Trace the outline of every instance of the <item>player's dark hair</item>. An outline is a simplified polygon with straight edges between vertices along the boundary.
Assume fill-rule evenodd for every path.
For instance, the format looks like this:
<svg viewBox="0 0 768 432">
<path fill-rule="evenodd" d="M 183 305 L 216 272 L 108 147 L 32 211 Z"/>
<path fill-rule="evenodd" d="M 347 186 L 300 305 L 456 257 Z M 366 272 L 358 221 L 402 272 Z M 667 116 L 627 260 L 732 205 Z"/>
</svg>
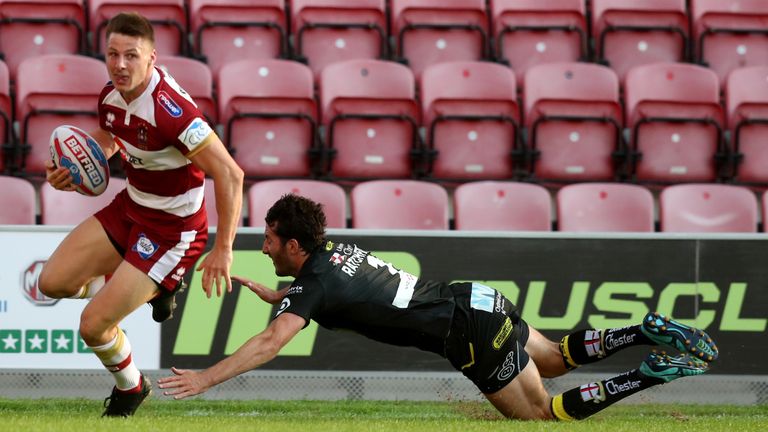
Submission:
<svg viewBox="0 0 768 432">
<path fill-rule="evenodd" d="M 142 38 L 150 42 L 153 47 L 155 43 L 154 32 L 152 25 L 148 19 L 136 12 L 121 12 L 110 19 L 106 27 L 106 38 L 108 39 L 111 34 L 115 33 L 129 36 Z"/>
<path fill-rule="evenodd" d="M 296 239 L 302 249 L 306 252 L 311 252 L 325 242 L 326 217 L 323 210 L 322 205 L 311 200 L 291 193 L 283 195 L 268 211 L 265 220 L 266 224 L 280 237 L 283 243 L 291 239 Z"/>
</svg>

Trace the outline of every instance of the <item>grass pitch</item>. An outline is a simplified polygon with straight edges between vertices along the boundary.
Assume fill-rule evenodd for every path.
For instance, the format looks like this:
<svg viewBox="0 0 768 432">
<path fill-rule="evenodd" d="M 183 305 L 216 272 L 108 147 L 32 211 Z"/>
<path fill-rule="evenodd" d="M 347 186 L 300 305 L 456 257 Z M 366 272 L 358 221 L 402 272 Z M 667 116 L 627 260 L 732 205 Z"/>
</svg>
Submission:
<svg viewBox="0 0 768 432">
<path fill-rule="evenodd" d="M 224 401 L 192 400 L 186 401 L 148 400 L 132 419 L 100 419 L 102 409 L 100 401 L 77 399 L 0 399 L 0 421 L 5 431 L 157 431 L 204 432 L 257 431 L 282 432 L 331 431 L 390 431 L 397 432 L 420 431 L 458 432 L 527 431 L 609 432 L 632 431 L 655 432 L 670 431 L 735 432 L 768 431 L 768 405 L 747 406 L 717 405 L 624 405 L 613 406 L 585 421 L 568 423 L 511 421 L 503 419 L 488 403 L 472 402 L 394 402 L 348 401 Z"/>
</svg>

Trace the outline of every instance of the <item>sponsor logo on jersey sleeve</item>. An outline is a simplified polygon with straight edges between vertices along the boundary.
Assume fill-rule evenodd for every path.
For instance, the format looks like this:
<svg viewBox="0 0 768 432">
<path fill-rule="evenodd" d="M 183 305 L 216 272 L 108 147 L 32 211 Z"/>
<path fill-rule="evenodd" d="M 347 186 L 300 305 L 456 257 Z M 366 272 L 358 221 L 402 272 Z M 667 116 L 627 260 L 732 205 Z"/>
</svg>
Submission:
<svg viewBox="0 0 768 432">
<path fill-rule="evenodd" d="M 275 317 L 277 317 L 289 307 L 290 307 L 291 303 L 290 299 L 286 296 L 282 301 L 278 310 L 275 315 Z"/>
<path fill-rule="evenodd" d="M 187 146 L 191 150 L 192 150 L 202 143 L 212 131 L 212 130 L 208 123 L 197 116 L 179 136 L 179 140 Z"/>
<path fill-rule="evenodd" d="M 158 92 L 157 97 L 158 103 L 174 118 L 178 118 L 182 116 L 183 110 L 167 92 L 161 90 Z"/>
</svg>

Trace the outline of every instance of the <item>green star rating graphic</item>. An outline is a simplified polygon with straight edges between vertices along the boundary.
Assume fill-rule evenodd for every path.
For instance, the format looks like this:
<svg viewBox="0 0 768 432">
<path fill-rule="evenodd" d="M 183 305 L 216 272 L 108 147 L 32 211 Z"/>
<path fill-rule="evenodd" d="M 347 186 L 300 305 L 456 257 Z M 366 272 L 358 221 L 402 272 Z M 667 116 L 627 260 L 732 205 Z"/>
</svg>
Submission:
<svg viewBox="0 0 768 432">
<path fill-rule="evenodd" d="M 51 353 L 72 353 L 74 350 L 75 341 L 74 334 L 73 330 L 51 330 Z"/>
<path fill-rule="evenodd" d="M 46 353 L 48 350 L 48 331 L 43 329 L 37 330 L 25 330 L 25 352 L 30 353 Z"/>
<path fill-rule="evenodd" d="M 0 328 L 0 354 L 43 354 L 47 353 L 54 354 L 71 354 L 76 353 L 81 354 L 92 353 L 92 351 L 85 343 L 80 336 L 78 331 L 70 329 L 6 329 Z"/>
<path fill-rule="evenodd" d="M 21 330 L 12 330 L 0 329 L 0 353 L 20 353 L 22 350 L 22 334 Z"/>
</svg>

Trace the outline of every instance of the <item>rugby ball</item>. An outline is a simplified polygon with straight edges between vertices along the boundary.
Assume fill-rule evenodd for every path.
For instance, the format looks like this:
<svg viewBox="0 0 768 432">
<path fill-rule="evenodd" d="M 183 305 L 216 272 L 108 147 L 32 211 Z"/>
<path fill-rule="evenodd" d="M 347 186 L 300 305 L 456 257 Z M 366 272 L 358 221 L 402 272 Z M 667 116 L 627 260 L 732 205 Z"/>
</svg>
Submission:
<svg viewBox="0 0 768 432">
<path fill-rule="evenodd" d="M 70 125 L 63 125 L 54 129 L 50 139 L 50 149 L 51 157 L 56 167 L 64 167 L 70 171 L 77 192 L 89 196 L 98 196 L 106 190 L 109 180 L 109 168 L 107 159 L 101 148 L 93 138 L 81 129 Z"/>
</svg>

